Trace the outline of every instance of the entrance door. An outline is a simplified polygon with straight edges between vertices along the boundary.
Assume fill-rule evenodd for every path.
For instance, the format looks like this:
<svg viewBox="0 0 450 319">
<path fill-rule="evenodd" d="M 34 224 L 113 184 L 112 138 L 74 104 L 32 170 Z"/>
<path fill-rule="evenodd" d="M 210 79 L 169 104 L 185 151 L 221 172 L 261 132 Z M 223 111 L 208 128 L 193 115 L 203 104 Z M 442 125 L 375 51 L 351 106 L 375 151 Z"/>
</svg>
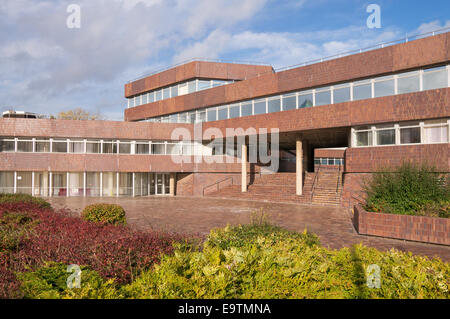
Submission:
<svg viewBox="0 0 450 319">
<path fill-rule="evenodd" d="M 155 182 L 155 195 L 164 195 L 165 193 L 165 180 L 164 175 L 166 174 L 154 174 L 156 175 Z"/>
</svg>

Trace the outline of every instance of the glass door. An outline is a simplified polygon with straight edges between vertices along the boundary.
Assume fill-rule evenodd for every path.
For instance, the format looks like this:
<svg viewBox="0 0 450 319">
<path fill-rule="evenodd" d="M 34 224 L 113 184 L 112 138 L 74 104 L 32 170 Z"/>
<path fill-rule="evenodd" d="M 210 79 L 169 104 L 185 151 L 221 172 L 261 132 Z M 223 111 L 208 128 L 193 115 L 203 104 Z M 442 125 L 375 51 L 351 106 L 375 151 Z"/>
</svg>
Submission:
<svg viewBox="0 0 450 319">
<path fill-rule="evenodd" d="M 164 174 L 156 174 L 155 183 L 156 190 L 155 194 L 158 195 L 163 195 L 165 190 L 164 185 Z"/>
</svg>

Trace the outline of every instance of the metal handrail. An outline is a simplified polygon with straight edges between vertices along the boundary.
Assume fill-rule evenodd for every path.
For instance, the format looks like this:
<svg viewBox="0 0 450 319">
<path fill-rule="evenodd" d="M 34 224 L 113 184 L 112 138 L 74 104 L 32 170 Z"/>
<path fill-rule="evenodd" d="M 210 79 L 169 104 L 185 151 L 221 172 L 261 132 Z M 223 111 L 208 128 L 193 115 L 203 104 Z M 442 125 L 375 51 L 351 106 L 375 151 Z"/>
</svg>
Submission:
<svg viewBox="0 0 450 319">
<path fill-rule="evenodd" d="M 298 67 L 305 66 L 351 55 L 378 49 L 396 44 L 405 43 L 415 40 L 448 32 L 450 31 L 450 26 L 445 28 L 439 29 L 433 31 L 410 35 L 406 34 L 406 37 L 396 40 L 379 43 L 375 45 L 354 50 L 346 51 L 333 55 L 311 60 L 297 64 L 279 68 L 276 69 L 272 68 L 274 72 L 284 71 Z M 158 70 L 147 73 L 127 82 L 130 83 L 144 78 L 170 69 L 190 62 L 199 61 L 225 63 L 258 65 L 271 66 L 271 64 L 258 62 L 242 61 L 230 61 L 217 59 L 199 58 L 193 58 Z M 263 72 L 254 75 L 253 77 L 260 76 L 269 72 Z"/>
<path fill-rule="evenodd" d="M 231 179 L 231 184 L 232 186 L 234 181 L 233 177 L 228 177 L 219 181 L 217 181 L 214 183 L 204 187 L 202 191 L 202 195 L 204 196 L 205 194 L 205 190 L 210 187 L 217 185 L 217 191 L 221 190 L 219 188 L 219 184 L 230 179 Z"/>
<path fill-rule="evenodd" d="M 318 176 L 320 171 L 321 163 L 319 163 L 316 174 L 315 175 L 313 181 L 311 192 L 310 198 L 310 202 L 312 202 L 313 197 L 316 183 L 318 179 Z"/>
</svg>

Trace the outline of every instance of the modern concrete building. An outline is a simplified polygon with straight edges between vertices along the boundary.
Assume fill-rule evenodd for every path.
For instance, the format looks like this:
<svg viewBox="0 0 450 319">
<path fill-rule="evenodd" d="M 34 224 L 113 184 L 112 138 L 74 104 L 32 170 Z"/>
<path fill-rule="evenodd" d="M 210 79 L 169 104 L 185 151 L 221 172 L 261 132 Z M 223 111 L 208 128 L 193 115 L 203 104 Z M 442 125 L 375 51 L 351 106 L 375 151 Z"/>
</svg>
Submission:
<svg viewBox="0 0 450 319">
<path fill-rule="evenodd" d="M 148 196 L 159 195 L 214 196 L 327 204 L 349 205 L 359 197 L 361 179 L 382 167 L 396 165 L 406 160 L 431 163 L 446 174 L 450 166 L 450 31 L 437 34 L 430 34 L 420 39 L 364 51 L 275 72 L 271 66 L 199 61 L 193 61 L 135 80 L 125 85 L 126 107 L 123 122 L 12 118 L 0 118 L 0 192 L 22 192 L 40 196 Z"/>
</svg>

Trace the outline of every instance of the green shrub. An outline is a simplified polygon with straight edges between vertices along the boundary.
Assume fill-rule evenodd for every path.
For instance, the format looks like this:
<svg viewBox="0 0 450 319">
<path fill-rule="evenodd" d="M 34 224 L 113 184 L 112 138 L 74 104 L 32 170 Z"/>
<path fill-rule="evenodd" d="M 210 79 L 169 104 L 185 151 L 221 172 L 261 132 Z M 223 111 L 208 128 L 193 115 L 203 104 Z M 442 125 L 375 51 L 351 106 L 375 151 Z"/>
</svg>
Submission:
<svg viewBox="0 0 450 319">
<path fill-rule="evenodd" d="M 96 222 L 104 224 L 114 224 L 112 225 L 126 224 L 125 211 L 121 206 L 114 204 L 93 204 L 85 207 L 82 213 L 82 218 L 89 221 Z"/>
<path fill-rule="evenodd" d="M 450 276 L 450 265 L 438 259 L 430 259 L 393 250 L 384 252 L 358 245 L 338 250 L 330 250 L 315 244 L 311 244 L 295 235 L 291 236 L 286 232 L 277 241 L 268 233 L 255 237 L 249 236 L 250 240 L 244 242 L 225 239 L 232 234 L 242 231 L 231 228 L 225 231 L 213 232 L 201 251 L 176 250 L 174 256 L 165 256 L 160 263 L 151 270 L 142 274 L 132 283 L 123 287 L 121 291 L 125 297 L 134 298 L 269 298 L 449 298 Z M 367 287 L 366 270 L 370 264 L 377 264 L 381 271 L 381 285 L 380 289 Z M 225 237 L 217 243 L 221 236 Z"/>
<path fill-rule="evenodd" d="M 33 227 L 38 221 L 35 221 L 25 213 L 13 212 L 4 212 L 0 214 L 0 251 L 9 250 L 9 251 L 18 249 L 23 240 L 27 238 L 31 231 Z"/>
<path fill-rule="evenodd" d="M 67 272 L 67 265 L 60 263 L 49 263 L 32 272 L 26 272 L 18 274 L 17 276 L 21 283 L 21 290 L 25 298 L 40 299 L 115 299 L 121 297 L 116 286 L 112 280 L 105 281 L 94 271 L 88 269 L 87 267 L 81 266 L 81 288 L 67 288 L 67 279 L 72 274 Z"/>
<path fill-rule="evenodd" d="M 450 184 L 449 180 L 437 173 L 435 168 L 424 164 L 422 166 L 406 162 L 394 169 L 388 169 L 375 173 L 370 180 L 366 180 L 363 186 L 366 196 L 366 204 L 365 209 L 371 211 L 398 214 L 419 215 L 448 217 L 448 207 L 450 203 Z"/>
<path fill-rule="evenodd" d="M 10 194 L 0 193 L 0 204 L 18 204 L 22 203 L 33 204 L 39 207 L 40 208 L 51 208 L 51 206 L 47 201 L 42 198 L 38 197 L 36 197 L 26 194 Z"/>
</svg>

